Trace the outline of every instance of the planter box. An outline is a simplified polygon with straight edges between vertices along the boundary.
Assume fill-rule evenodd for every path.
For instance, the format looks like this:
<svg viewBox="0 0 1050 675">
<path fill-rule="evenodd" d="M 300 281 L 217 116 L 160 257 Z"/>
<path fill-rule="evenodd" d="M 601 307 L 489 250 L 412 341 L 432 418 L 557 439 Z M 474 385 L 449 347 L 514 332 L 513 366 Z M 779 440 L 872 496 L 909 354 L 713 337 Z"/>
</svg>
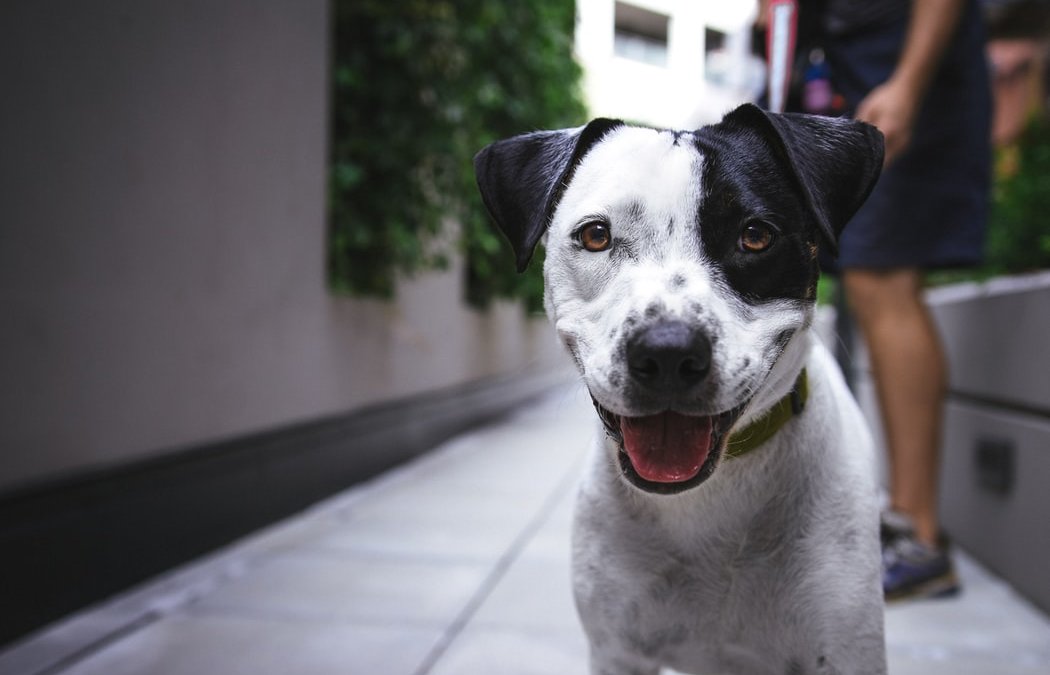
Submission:
<svg viewBox="0 0 1050 675">
<path fill-rule="evenodd" d="M 933 289 L 927 296 L 945 343 L 951 375 L 942 449 L 941 512 L 944 527 L 957 543 L 1005 579 L 1043 609 L 1050 612 L 1050 588 L 1044 571 L 1050 568 L 1050 440 L 1050 271 L 1031 275 L 999 278 L 982 284 L 964 284 Z M 858 345 L 853 373 L 858 397 L 881 444 L 876 398 L 863 351 Z"/>
</svg>

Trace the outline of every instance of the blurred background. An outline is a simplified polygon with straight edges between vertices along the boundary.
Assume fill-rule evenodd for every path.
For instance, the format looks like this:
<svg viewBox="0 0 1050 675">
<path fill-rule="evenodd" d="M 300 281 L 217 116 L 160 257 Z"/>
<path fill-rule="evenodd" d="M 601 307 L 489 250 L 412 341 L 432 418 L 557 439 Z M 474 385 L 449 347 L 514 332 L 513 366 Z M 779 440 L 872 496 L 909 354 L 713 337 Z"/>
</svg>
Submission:
<svg viewBox="0 0 1050 675">
<path fill-rule="evenodd" d="M 492 140 L 536 129 L 577 126 L 598 115 L 659 127 L 696 128 L 763 91 L 765 67 L 753 27 L 756 3 L 683 0 L 534 0 L 528 3 L 473 0 L 108 0 L 101 2 L 6 0 L 0 6 L 0 624 L 0 645 L 387 469 L 572 378 L 571 367 L 542 315 L 541 254 L 520 277 L 502 240 L 490 227 L 474 186 L 471 156 Z M 933 279 L 944 287 L 931 295 L 954 365 L 947 443 L 959 450 L 946 456 L 945 520 L 956 539 L 1045 610 L 1050 610 L 1044 571 L 1050 563 L 1050 360 L 1045 336 L 1050 330 L 1050 127 L 1047 120 L 1047 2 L 986 1 L 996 98 L 997 177 L 986 267 Z M 862 353 L 853 350 L 854 381 L 870 415 L 875 415 Z"/>
</svg>

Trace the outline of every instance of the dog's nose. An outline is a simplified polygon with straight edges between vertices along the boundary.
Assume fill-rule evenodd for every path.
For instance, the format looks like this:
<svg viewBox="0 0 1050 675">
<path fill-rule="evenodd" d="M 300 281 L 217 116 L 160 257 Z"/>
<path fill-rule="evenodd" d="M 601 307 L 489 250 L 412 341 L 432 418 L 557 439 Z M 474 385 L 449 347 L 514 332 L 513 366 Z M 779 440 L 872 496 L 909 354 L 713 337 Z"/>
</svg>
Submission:
<svg viewBox="0 0 1050 675">
<path fill-rule="evenodd" d="M 627 342 L 626 356 L 629 373 L 634 380 L 648 388 L 676 392 L 683 391 L 703 381 L 710 371 L 712 350 L 710 341 L 705 333 L 680 321 L 661 321 L 640 331 Z"/>
</svg>

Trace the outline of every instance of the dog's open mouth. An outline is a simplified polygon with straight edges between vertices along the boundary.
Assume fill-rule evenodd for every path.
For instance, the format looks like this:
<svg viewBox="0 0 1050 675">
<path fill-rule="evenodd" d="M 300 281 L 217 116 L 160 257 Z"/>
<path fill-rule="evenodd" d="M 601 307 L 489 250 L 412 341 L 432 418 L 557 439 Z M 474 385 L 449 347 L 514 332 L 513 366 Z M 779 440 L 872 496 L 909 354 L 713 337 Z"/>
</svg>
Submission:
<svg viewBox="0 0 1050 675">
<path fill-rule="evenodd" d="M 619 445 L 618 462 L 625 478 L 639 489 L 660 494 L 674 494 L 698 486 L 711 475 L 725 446 L 725 441 L 729 430 L 743 409 L 743 405 L 721 414 L 710 416 L 692 416 L 670 411 L 642 417 L 617 416 L 594 401 L 594 405 L 608 433 Z"/>
</svg>

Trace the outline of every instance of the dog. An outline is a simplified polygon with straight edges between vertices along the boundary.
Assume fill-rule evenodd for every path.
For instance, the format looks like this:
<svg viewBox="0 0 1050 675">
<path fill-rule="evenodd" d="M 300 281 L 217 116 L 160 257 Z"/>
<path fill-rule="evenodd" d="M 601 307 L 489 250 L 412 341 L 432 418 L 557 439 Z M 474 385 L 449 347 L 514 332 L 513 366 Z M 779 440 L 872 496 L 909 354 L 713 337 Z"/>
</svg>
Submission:
<svg viewBox="0 0 1050 675">
<path fill-rule="evenodd" d="M 745 103 L 718 122 L 693 131 L 655 130 L 598 118 L 582 128 L 531 133 L 492 143 L 474 157 L 478 186 L 487 209 L 512 246 L 519 272 L 525 269 L 542 238 L 546 243 L 544 306 L 593 399 L 598 431 L 579 490 L 573 526 L 572 571 L 576 606 L 589 644 L 591 675 L 655 675 L 665 666 L 684 673 L 752 675 L 880 674 L 886 669 L 873 443 L 835 362 L 812 332 L 820 249 L 834 254 L 842 228 L 868 196 L 883 166 L 883 137 L 874 127 L 852 120 L 770 113 Z"/>
</svg>

